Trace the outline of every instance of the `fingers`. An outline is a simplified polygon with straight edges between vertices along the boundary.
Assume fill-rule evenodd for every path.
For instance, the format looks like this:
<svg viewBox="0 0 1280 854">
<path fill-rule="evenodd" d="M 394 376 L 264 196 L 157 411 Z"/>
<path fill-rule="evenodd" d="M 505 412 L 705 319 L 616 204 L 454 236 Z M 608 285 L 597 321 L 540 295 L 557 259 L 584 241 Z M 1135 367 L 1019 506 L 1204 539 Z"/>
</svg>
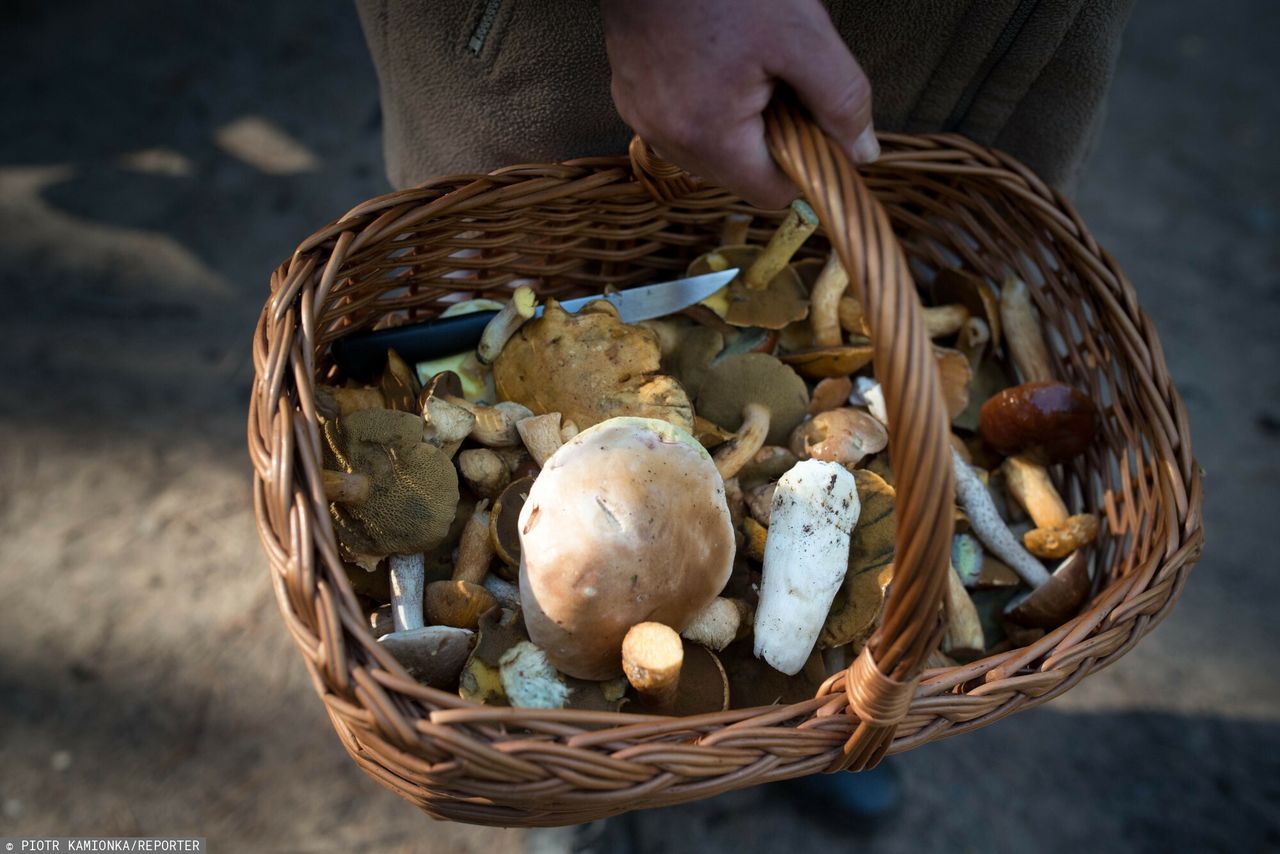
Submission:
<svg viewBox="0 0 1280 854">
<path fill-rule="evenodd" d="M 855 163 L 870 163 L 878 159 L 880 151 L 872 123 L 872 92 L 870 82 L 847 46 L 828 22 L 826 26 L 804 29 L 785 48 L 773 73 L 791 86 L 818 123 Z"/>
<path fill-rule="evenodd" d="M 762 117 L 757 114 L 735 126 L 708 129 L 710 133 L 678 153 L 672 152 L 672 159 L 694 174 L 711 182 L 729 189 L 755 206 L 768 209 L 783 208 L 800 194 L 797 188 L 778 168 L 767 148 Z"/>
</svg>

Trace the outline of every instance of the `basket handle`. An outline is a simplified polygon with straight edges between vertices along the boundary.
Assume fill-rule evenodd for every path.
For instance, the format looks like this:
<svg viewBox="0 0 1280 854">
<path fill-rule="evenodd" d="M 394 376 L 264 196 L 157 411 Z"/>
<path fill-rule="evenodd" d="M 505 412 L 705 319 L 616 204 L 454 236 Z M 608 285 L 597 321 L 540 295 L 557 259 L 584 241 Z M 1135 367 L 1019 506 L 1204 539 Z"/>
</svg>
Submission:
<svg viewBox="0 0 1280 854">
<path fill-rule="evenodd" d="M 925 330 L 920 302 L 903 253 L 886 212 L 841 150 L 796 104 L 777 96 L 765 112 L 766 136 L 771 154 L 785 173 L 798 185 L 823 225 L 833 248 L 855 287 L 871 332 L 876 372 L 883 390 L 891 431 L 890 458 L 896 484 L 896 545 L 894 577 L 880 627 L 845 674 L 844 687 L 850 714 L 858 720 L 832 770 L 859 770 L 877 765 L 889 746 L 898 723 L 907 715 L 923 661 L 942 639 L 941 607 L 949 570 L 955 505 L 949 427 L 931 342 Z M 632 164 L 641 183 L 660 199 L 669 200 L 688 193 L 688 179 L 636 140 L 631 147 Z"/>
</svg>

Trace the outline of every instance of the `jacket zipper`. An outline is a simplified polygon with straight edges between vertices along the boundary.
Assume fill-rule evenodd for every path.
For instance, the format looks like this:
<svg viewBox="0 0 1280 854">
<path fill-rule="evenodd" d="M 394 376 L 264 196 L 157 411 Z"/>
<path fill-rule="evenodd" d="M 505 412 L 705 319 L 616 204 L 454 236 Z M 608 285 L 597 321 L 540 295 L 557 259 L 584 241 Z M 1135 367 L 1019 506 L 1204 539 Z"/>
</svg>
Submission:
<svg viewBox="0 0 1280 854">
<path fill-rule="evenodd" d="M 962 93 L 942 130 L 948 132 L 956 131 L 967 115 L 980 91 L 990 77 L 994 70 L 1007 54 L 1036 7 L 1038 0 L 1021 0 L 1007 23 L 1001 32 L 994 46 L 967 87 Z"/>
<path fill-rule="evenodd" d="M 497 17 L 504 0 L 487 0 L 480 18 L 472 32 L 468 43 L 468 47 L 473 56 L 479 56 L 483 50 L 488 37 L 492 30 Z"/>
</svg>

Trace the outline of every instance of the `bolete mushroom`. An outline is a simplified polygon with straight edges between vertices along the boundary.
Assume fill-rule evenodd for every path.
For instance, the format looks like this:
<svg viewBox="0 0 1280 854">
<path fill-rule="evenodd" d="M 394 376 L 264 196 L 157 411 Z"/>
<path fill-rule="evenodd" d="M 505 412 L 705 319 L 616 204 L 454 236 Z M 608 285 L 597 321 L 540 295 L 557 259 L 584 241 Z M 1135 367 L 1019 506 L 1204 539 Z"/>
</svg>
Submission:
<svg viewBox="0 0 1280 854">
<path fill-rule="evenodd" d="M 750 604 L 743 599 L 718 597 L 697 614 L 681 633 L 682 637 L 718 652 L 743 634 L 743 628 L 749 626 L 754 616 L 754 610 Z"/>
<path fill-rule="evenodd" d="M 689 715 L 720 711 L 729 708 L 730 697 L 727 676 L 717 657 L 709 650 L 695 643 L 684 642 L 672 628 L 658 622 L 644 622 L 632 627 L 624 637 L 621 650 L 622 669 L 628 681 L 640 697 L 635 712 L 682 715 Z"/>
<path fill-rule="evenodd" d="M 734 534 L 723 482 L 706 450 L 683 429 L 656 419 L 614 418 L 584 430 L 550 457 L 531 489 L 519 517 L 521 550 L 520 587 L 529 635 L 559 670 L 582 679 L 607 679 L 619 673 L 622 638 L 635 623 L 655 620 L 680 631 L 724 588 L 733 566 Z"/>
<path fill-rule="evenodd" d="M 849 283 L 849 277 L 841 265 L 835 253 L 831 253 L 810 290 L 810 321 L 812 328 L 813 347 L 836 347 L 843 344 L 843 337 L 839 319 L 838 305 Z"/>
<path fill-rule="evenodd" d="M 518 570 L 521 552 L 519 528 L 519 518 L 534 481 L 533 476 L 526 476 L 513 481 L 506 487 L 495 502 L 491 515 L 490 537 L 497 555 L 510 570 Z"/>
<path fill-rule="evenodd" d="M 541 467 L 563 443 L 561 436 L 561 413 L 553 412 L 524 419 L 517 423 L 516 428 L 526 448 L 537 465 Z"/>
<path fill-rule="evenodd" d="M 615 306 L 606 300 L 594 300 L 576 314 L 566 313 L 555 300 L 548 300 L 542 317 L 524 324 L 506 345 L 494 365 L 495 384 L 500 398 L 522 404 L 537 414 L 557 412 L 584 430 L 611 417 L 628 416 L 663 419 L 686 430 L 692 430 L 693 410 L 685 392 L 674 378 L 659 374 L 660 354 L 656 338 L 650 330 L 622 323 Z"/>
<path fill-rule="evenodd" d="M 763 408 L 768 414 L 765 442 L 772 445 L 782 444 L 805 416 L 809 401 L 807 385 L 795 372 L 770 355 L 758 353 L 748 353 L 717 361 L 708 372 L 698 400 L 699 414 L 720 426 L 735 430 L 741 427 L 748 404 L 755 404 Z"/>
<path fill-rule="evenodd" d="M 887 590 L 892 580 L 895 549 L 896 515 L 895 511 L 896 495 L 894 488 L 881 477 L 865 469 L 853 470 L 859 505 L 858 519 L 850 539 L 845 577 L 828 613 L 818 638 L 817 646 L 823 649 L 848 645 L 860 649 L 879 623 Z"/>
<path fill-rule="evenodd" d="M 874 355 L 873 346 L 865 339 L 856 339 L 847 344 L 802 350 L 785 354 L 781 358 L 784 363 L 792 367 L 803 376 L 812 379 L 817 379 L 847 376 L 862 369 L 872 362 Z"/>
<path fill-rule="evenodd" d="M 858 518 L 859 505 L 854 476 L 840 464 L 808 459 L 797 464 L 780 479 L 774 494 L 768 540 L 764 556 L 760 597 L 754 625 L 755 653 L 776 669 L 791 676 L 800 671 L 812 650 L 846 572 L 851 534 Z"/>
<path fill-rule="evenodd" d="M 944 268 L 937 273 L 931 286 L 932 302 L 935 306 L 958 304 L 966 308 L 970 317 L 982 320 L 986 326 L 988 334 L 987 342 L 992 350 L 999 348 L 1002 338 L 1002 328 L 999 301 L 992 287 L 983 279 L 973 274 L 954 268 Z"/>
<path fill-rule="evenodd" d="M 481 364 L 492 365 L 512 335 L 527 321 L 533 317 L 537 306 L 536 295 L 530 286 L 522 285 L 513 292 L 511 298 L 486 326 L 477 347 L 476 354 Z"/>
<path fill-rule="evenodd" d="M 1094 540 L 1098 530 L 1098 519 L 1092 514 L 1069 514 L 1067 507 L 1050 480 L 1047 469 L 1024 455 L 1015 455 L 1006 459 L 1002 467 L 1009 493 L 1029 514 L 1037 527 L 1024 535 L 1024 544 L 1031 553 L 1042 558 L 1061 558 Z"/>
<path fill-rule="evenodd" d="M 850 407 L 842 407 L 821 413 L 797 426 L 791 435 L 790 450 L 800 459 L 811 459 L 837 462 L 851 469 L 855 467 L 867 456 L 883 451 L 888 445 L 888 435 L 883 425 L 874 417 L 865 411 Z"/>
<path fill-rule="evenodd" d="M 474 630 L 478 627 L 480 616 L 497 605 L 495 598 L 482 586 L 494 553 L 489 531 L 490 519 L 487 500 L 482 500 L 475 507 L 463 531 L 458 548 L 458 556 L 451 580 L 432 582 L 426 586 L 424 601 L 426 616 L 430 623 Z"/>
<path fill-rule="evenodd" d="M 491 500 L 497 498 L 510 482 L 510 472 L 502 457 L 489 448 L 476 448 L 464 451 L 457 455 L 458 466 L 463 479 L 470 489 L 478 495 Z"/>
</svg>

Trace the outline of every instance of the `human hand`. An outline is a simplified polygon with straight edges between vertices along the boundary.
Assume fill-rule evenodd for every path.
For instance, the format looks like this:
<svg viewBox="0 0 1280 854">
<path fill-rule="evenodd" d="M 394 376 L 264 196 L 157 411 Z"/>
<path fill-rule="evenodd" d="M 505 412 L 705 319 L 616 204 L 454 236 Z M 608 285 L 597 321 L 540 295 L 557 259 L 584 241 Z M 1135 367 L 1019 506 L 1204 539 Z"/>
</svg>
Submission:
<svg viewBox="0 0 1280 854">
<path fill-rule="evenodd" d="M 759 207 L 782 208 L 798 195 L 795 187 L 772 160 L 765 143 L 763 113 L 778 82 L 787 84 L 823 128 L 855 162 L 873 162 L 880 154 L 872 126 L 871 85 L 833 25 L 820 0 L 601 0 L 607 49 L 613 73 L 612 94 L 620 116 L 657 151 L 691 173 L 730 190 Z"/>
</svg>

